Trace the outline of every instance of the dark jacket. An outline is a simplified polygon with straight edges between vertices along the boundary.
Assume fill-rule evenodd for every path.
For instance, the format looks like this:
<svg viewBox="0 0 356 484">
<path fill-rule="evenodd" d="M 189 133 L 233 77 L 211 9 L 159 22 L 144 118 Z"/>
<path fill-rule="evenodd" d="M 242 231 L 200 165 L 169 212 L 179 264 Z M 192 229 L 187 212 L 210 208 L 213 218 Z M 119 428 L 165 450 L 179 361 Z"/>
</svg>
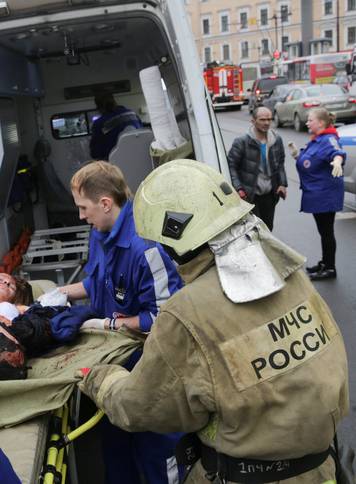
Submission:
<svg viewBox="0 0 356 484">
<path fill-rule="evenodd" d="M 228 160 L 232 183 L 236 190 L 242 189 L 247 193 L 249 201 L 253 201 L 256 191 L 257 181 L 259 173 L 261 156 L 260 143 L 254 136 L 253 128 L 246 135 L 236 138 L 233 143 L 228 155 Z M 270 169 L 272 188 L 274 194 L 279 186 L 287 187 L 288 185 L 284 166 L 285 154 L 283 143 L 281 137 L 272 130 L 268 131 L 268 149 L 267 156 Z"/>
</svg>

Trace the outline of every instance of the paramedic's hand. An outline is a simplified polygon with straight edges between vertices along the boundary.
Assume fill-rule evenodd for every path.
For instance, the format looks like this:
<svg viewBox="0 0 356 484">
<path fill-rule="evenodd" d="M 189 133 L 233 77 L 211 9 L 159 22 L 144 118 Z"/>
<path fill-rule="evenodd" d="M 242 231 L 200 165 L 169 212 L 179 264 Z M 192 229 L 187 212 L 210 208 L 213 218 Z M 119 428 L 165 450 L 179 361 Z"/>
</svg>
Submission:
<svg viewBox="0 0 356 484">
<path fill-rule="evenodd" d="M 287 193 L 286 187 L 282 186 L 279 186 L 276 191 L 277 195 L 284 200 L 286 199 Z"/>
<path fill-rule="evenodd" d="M 63 306 L 67 305 L 68 299 L 67 294 L 63 292 L 58 288 L 56 288 L 52 290 L 45 293 L 40 296 L 39 296 L 38 300 L 40 303 L 42 307 L 51 306 Z"/>
<path fill-rule="evenodd" d="M 237 190 L 239 195 L 241 199 L 246 200 L 247 200 L 247 195 L 245 191 L 246 190 L 240 189 Z"/>
<path fill-rule="evenodd" d="M 79 389 L 95 402 L 97 406 L 105 411 L 105 402 L 107 394 L 115 383 L 118 380 L 129 375 L 129 372 L 124 368 L 118 365 L 95 365 L 84 377 L 83 373 L 83 369 L 77 371 L 75 375 L 79 380 L 78 385 Z"/>
<path fill-rule="evenodd" d="M 87 320 L 82 324 L 81 329 L 93 328 L 96 329 L 109 329 L 110 319 L 108 318 L 98 319 L 100 318 L 93 318 L 88 320 Z"/>
<path fill-rule="evenodd" d="M 288 148 L 290 153 L 292 157 L 296 159 L 298 156 L 298 149 L 294 142 L 288 142 Z"/>
<path fill-rule="evenodd" d="M 330 164 L 332 165 L 332 176 L 335 177 L 340 177 L 343 175 L 343 171 L 342 164 L 343 160 L 341 156 L 336 156 Z"/>
</svg>

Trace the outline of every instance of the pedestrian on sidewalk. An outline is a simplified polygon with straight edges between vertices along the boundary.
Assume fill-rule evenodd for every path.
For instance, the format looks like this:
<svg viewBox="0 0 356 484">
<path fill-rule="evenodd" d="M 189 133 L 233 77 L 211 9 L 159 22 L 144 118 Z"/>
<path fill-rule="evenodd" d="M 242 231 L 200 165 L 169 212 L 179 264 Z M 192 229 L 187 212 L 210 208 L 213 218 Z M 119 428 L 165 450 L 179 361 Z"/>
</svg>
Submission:
<svg viewBox="0 0 356 484">
<path fill-rule="evenodd" d="M 301 212 L 312 213 L 314 218 L 321 238 L 322 258 L 317 264 L 306 268 L 312 280 L 336 279 L 337 274 L 335 265 L 336 243 L 334 229 L 335 213 L 343 210 L 344 194 L 343 167 L 347 154 L 342 149 L 337 131 L 333 125 L 334 115 L 330 113 L 324 108 L 316 108 L 309 111 L 307 125 L 312 137 L 308 144 L 299 153 L 293 142 L 288 144 L 291 154 L 296 160 L 296 165 L 300 180 L 300 187 L 302 191 Z"/>
<path fill-rule="evenodd" d="M 255 205 L 253 210 L 255 214 L 263 220 L 272 232 L 275 208 L 279 198 L 286 198 L 287 179 L 284 166 L 285 152 L 282 139 L 271 127 L 272 113 L 268 108 L 260 107 L 253 111 L 252 118 L 252 124 L 247 134 L 235 139 L 228 155 L 228 160 L 232 183 L 241 198 Z"/>
</svg>

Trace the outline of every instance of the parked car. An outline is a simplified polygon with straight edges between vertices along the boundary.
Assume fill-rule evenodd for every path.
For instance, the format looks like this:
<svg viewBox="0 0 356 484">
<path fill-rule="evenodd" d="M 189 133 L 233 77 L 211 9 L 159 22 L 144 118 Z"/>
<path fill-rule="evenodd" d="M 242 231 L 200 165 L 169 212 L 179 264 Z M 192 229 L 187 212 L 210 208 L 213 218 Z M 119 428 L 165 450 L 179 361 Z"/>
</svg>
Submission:
<svg viewBox="0 0 356 484">
<path fill-rule="evenodd" d="M 345 166 L 344 171 L 344 176 L 345 190 L 356 195 L 356 122 L 355 124 L 345 125 L 337 128 L 340 139 L 341 144 L 343 148 L 347 153 L 347 157 Z"/>
<path fill-rule="evenodd" d="M 252 89 L 251 94 L 249 98 L 249 112 L 251 113 L 256 107 L 261 106 L 264 99 L 268 96 L 275 86 L 288 83 L 287 77 L 281 76 L 271 75 L 271 76 L 259 78 L 255 80 Z"/>
<path fill-rule="evenodd" d="M 336 115 L 337 121 L 356 121 L 356 97 L 350 95 L 342 88 L 335 84 L 321 84 L 319 85 L 306 85 L 295 87 L 287 96 L 285 102 L 276 102 L 274 115 L 275 125 L 279 127 L 286 123 L 292 123 L 297 131 L 302 131 L 305 127 L 309 110 L 315 107 L 324 107 Z"/>
<path fill-rule="evenodd" d="M 264 106 L 270 109 L 272 113 L 274 112 L 274 108 L 276 103 L 284 100 L 290 91 L 295 88 L 295 85 L 289 84 L 282 84 L 275 87 L 274 87 L 272 91 L 263 99 L 262 104 Z"/>
</svg>

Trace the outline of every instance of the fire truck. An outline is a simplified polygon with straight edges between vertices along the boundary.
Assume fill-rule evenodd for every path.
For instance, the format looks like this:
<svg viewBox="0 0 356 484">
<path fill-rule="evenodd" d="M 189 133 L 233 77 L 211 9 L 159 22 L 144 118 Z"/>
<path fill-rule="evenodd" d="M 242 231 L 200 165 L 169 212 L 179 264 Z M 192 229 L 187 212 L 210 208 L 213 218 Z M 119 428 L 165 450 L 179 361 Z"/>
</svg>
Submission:
<svg viewBox="0 0 356 484">
<path fill-rule="evenodd" d="M 225 65 L 214 63 L 212 63 L 207 65 L 204 71 L 204 78 L 208 91 L 211 96 L 214 108 L 221 108 L 230 107 L 239 110 L 244 103 L 243 92 L 243 79 L 242 70 L 240 67 L 232 65 Z"/>
</svg>

